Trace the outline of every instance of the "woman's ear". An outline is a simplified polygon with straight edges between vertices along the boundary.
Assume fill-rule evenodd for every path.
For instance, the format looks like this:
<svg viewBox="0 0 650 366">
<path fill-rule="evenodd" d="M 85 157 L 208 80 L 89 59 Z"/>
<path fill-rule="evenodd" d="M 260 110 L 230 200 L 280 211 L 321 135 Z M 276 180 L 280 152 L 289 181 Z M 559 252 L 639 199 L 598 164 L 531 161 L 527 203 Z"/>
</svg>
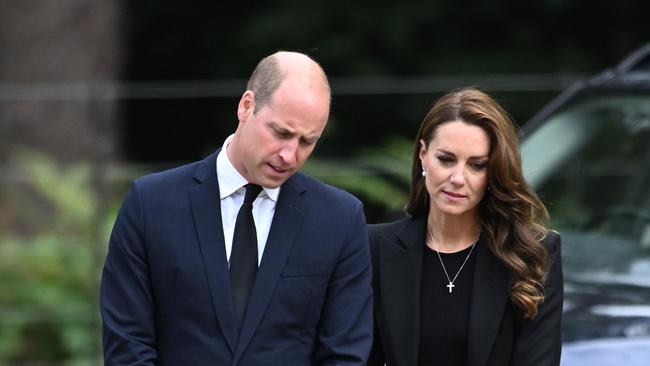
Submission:
<svg viewBox="0 0 650 366">
<path fill-rule="evenodd" d="M 420 145 L 419 156 L 421 163 L 422 166 L 425 166 L 424 165 L 423 161 L 426 155 L 427 149 L 427 147 L 425 141 L 422 139 L 420 139 Z"/>
</svg>

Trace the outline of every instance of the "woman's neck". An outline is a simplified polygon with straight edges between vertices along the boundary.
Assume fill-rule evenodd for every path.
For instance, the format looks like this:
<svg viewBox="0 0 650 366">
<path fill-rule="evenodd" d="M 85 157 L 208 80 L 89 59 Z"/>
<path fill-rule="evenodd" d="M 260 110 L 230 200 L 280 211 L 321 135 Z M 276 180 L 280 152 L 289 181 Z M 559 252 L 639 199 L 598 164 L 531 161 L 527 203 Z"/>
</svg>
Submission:
<svg viewBox="0 0 650 366">
<path fill-rule="evenodd" d="M 427 219 L 427 232 L 426 243 L 430 248 L 443 253 L 451 253 L 460 251 L 469 247 L 477 241 L 480 233 L 480 224 L 478 218 L 477 212 L 473 211 L 460 215 L 449 215 L 434 210 L 430 210 Z"/>
</svg>

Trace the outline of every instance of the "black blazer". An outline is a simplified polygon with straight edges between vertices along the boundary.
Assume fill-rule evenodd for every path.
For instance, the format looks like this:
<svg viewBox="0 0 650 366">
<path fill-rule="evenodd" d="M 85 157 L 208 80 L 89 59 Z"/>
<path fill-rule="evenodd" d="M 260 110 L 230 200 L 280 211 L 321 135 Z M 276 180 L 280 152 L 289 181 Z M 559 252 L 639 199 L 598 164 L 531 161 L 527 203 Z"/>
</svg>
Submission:
<svg viewBox="0 0 650 366">
<path fill-rule="evenodd" d="M 550 230 L 544 242 L 549 256 L 549 273 L 544 289 L 545 301 L 538 308 L 538 313 L 534 320 L 523 319 L 523 313 L 508 298 L 508 273 L 504 265 L 484 246 L 478 244 L 468 331 L 467 366 L 506 365 L 532 365 L 536 366 L 559 365 L 561 348 L 561 322 L 563 295 L 563 279 L 560 255 L 560 235 Z M 410 217 L 395 222 L 369 226 L 372 255 L 375 317 L 375 338 L 368 366 L 417 366 L 419 343 L 419 317 L 421 272 L 425 238 L 426 217 Z"/>
</svg>

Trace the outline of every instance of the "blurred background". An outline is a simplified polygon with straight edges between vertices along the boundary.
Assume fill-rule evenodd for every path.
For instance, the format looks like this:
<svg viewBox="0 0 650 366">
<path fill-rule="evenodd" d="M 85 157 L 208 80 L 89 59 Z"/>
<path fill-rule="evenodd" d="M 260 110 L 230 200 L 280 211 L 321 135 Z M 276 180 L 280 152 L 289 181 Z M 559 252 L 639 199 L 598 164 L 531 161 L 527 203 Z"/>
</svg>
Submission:
<svg viewBox="0 0 650 366">
<path fill-rule="evenodd" d="M 347 189 L 365 201 L 368 222 L 386 221 L 397 214 L 406 201 L 412 139 L 422 118 L 438 95 L 456 87 L 475 85 L 493 94 L 521 126 L 571 83 L 614 65 L 650 39 L 650 1 L 603 2 L 582 0 L 504 1 L 292 1 L 222 2 L 201 0 L 189 1 L 0 0 L 0 365 L 101 365 L 100 321 L 98 313 L 98 283 L 111 226 L 130 181 L 138 176 L 196 160 L 214 151 L 236 127 L 236 105 L 250 73 L 261 58 L 278 50 L 297 50 L 314 56 L 328 73 L 333 91 L 332 114 L 325 134 L 305 170 L 323 180 Z"/>
</svg>

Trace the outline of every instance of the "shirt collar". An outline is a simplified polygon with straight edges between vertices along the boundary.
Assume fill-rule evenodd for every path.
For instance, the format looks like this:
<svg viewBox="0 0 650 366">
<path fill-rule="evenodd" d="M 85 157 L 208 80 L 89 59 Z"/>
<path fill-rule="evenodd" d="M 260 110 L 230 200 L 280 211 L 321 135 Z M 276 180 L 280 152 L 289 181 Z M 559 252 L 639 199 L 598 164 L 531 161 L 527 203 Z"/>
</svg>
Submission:
<svg viewBox="0 0 650 366">
<path fill-rule="evenodd" d="M 222 199 L 231 195 L 236 192 L 249 182 L 240 174 L 232 164 L 226 152 L 227 146 L 234 135 L 230 135 L 225 141 L 220 152 L 219 153 L 216 162 L 216 171 L 219 185 L 220 199 Z M 272 200 L 276 202 L 280 192 L 280 187 L 276 188 L 268 188 L 264 187 L 262 192 L 263 192 Z"/>
</svg>

